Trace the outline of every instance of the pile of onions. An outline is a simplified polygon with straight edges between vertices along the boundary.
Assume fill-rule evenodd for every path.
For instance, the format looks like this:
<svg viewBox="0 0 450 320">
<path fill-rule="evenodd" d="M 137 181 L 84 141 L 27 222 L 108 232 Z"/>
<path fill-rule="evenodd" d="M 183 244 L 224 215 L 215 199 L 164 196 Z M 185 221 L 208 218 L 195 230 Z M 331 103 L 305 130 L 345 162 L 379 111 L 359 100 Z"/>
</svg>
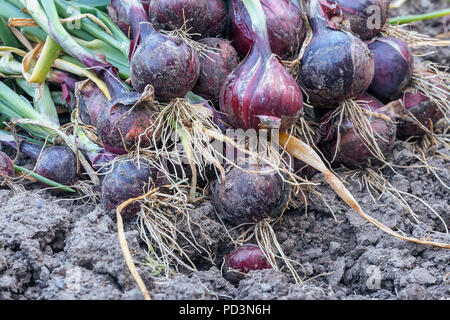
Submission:
<svg viewBox="0 0 450 320">
<path fill-rule="evenodd" d="M 305 37 L 305 30 L 300 9 L 291 1 L 280 0 L 260 0 L 267 23 L 267 27 L 269 35 L 269 41 L 272 52 L 284 59 L 292 58 L 297 52 L 302 44 Z M 242 0 L 230 0 L 230 12 L 229 35 L 230 39 L 237 50 L 242 56 L 246 56 L 255 40 L 255 35 L 252 28 L 252 21 L 248 12 L 246 9 Z"/>
</svg>

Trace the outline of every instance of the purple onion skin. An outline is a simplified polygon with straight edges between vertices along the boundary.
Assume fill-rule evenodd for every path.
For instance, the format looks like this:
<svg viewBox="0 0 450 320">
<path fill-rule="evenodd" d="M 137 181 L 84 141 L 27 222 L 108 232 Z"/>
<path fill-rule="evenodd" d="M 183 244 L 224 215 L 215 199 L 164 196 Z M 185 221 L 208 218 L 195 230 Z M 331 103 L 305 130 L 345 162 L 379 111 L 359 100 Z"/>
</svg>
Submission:
<svg viewBox="0 0 450 320">
<path fill-rule="evenodd" d="M 303 25 L 302 14 L 299 8 L 290 1 L 282 0 L 261 0 L 261 4 L 263 8 L 266 18 L 270 44 L 272 51 L 283 59 L 288 59 L 292 57 L 296 54 L 304 40 L 306 33 L 305 29 Z M 245 57 L 249 52 L 255 40 L 255 36 L 252 28 L 252 24 L 248 13 L 244 6 L 242 0 L 230 0 L 230 7 L 229 37 L 233 45 L 240 54 Z"/>
<path fill-rule="evenodd" d="M 260 247 L 254 244 L 245 244 L 238 247 L 233 250 L 227 255 L 225 259 L 224 272 L 224 276 L 231 284 L 237 285 L 240 280 L 244 279 L 246 274 L 251 271 L 256 270 L 268 269 L 272 269 L 266 258 L 263 253 Z"/>
<path fill-rule="evenodd" d="M 221 89 L 220 96 L 220 110 L 228 116 L 228 122 L 234 127 L 243 129 L 278 128 L 283 131 L 287 130 L 294 125 L 297 119 L 303 113 L 303 98 L 301 90 L 294 79 L 282 65 L 279 57 L 271 53 L 268 41 L 267 35 L 257 35 L 255 42 L 249 54 L 227 78 Z M 267 125 L 267 119 L 275 124 Z"/>
<path fill-rule="evenodd" d="M 385 102 L 394 100 L 399 98 L 403 89 L 408 85 L 411 79 L 413 71 L 413 56 L 411 51 L 406 43 L 398 39 L 392 38 L 377 38 L 369 43 L 368 46 L 371 51 L 374 58 L 375 67 L 375 71 L 373 79 L 368 91 L 377 98 Z"/>
<path fill-rule="evenodd" d="M 240 167 L 253 172 L 245 172 L 237 167 L 232 167 L 227 171 L 225 185 L 219 180 L 214 181 L 212 185 L 212 196 L 214 205 L 221 218 L 234 226 L 244 223 L 252 223 L 260 221 L 267 217 L 276 217 L 280 215 L 287 204 L 290 191 L 290 187 L 278 173 L 259 173 L 270 170 L 269 166 L 243 162 Z"/>
<path fill-rule="evenodd" d="M 75 183 L 77 176 L 77 159 L 73 151 L 68 146 L 55 146 L 45 149 L 42 153 L 40 158 L 37 164 L 35 172 L 40 175 L 63 185 L 72 185 Z"/>
<path fill-rule="evenodd" d="M 374 73 L 374 62 L 367 45 L 356 36 L 350 33 L 332 29 L 328 24 L 327 18 L 320 5 L 319 0 L 310 0 L 309 5 L 309 10 L 308 14 L 313 32 L 313 37 L 301 61 L 298 80 L 299 84 L 306 92 L 312 104 L 325 108 L 335 108 L 339 102 L 355 97 L 366 91 L 372 80 Z"/>
<path fill-rule="evenodd" d="M 207 100 L 211 101 L 216 107 L 219 107 L 220 93 L 220 89 L 230 73 L 238 66 L 239 62 L 238 54 L 229 41 L 218 38 L 206 38 L 198 41 L 198 42 L 207 46 L 211 49 L 206 54 L 206 56 L 200 56 L 200 72 L 199 77 L 193 91 L 195 93 Z"/>
<path fill-rule="evenodd" d="M 334 11 L 334 15 L 331 19 L 332 23 L 338 28 L 342 27 L 339 25 L 349 23 L 351 31 L 359 36 L 363 40 L 368 40 L 373 38 L 383 29 L 389 16 L 390 6 L 390 0 L 320 0 L 324 3 L 327 3 L 332 6 L 336 5 L 336 10 Z"/>
<path fill-rule="evenodd" d="M 334 160 L 334 164 L 339 165 L 341 164 L 351 169 L 364 168 L 371 164 L 375 165 L 381 163 L 363 143 L 355 131 L 352 124 L 349 120 L 344 118 L 341 124 L 341 139 L 339 143 L 339 149 Z M 383 139 L 377 138 L 376 141 L 381 151 L 384 155 L 388 155 L 392 148 L 396 137 L 397 128 L 396 124 L 377 117 L 372 117 L 371 122 L 372 129 L 380 135 Z M 318 146 L 328 160 L 332 160 L 335 155 L 338 137 L 338 131 L 339 117 L 336 117 L 325 126 L 326 135 Z M 369 102 L 360 106 L 363 108 L 390 116 L 389 112 L 382 105 L 382 103 L 369 95 L 363 95 L 356 100 L 364 100 Z M 323 123 L 331 116 L 332 110 L 322 120 Z"/>
<path fill-rule="evenodd" d="M 109 104 L 108 100 L 101 90 L 93 82 L 90 81 L 83 83 L 81 88 L 76 92 L 78 100 L 78 104 L 80 115 L 80 117 L 84 124 L 96 126 L 98 116 L 105 107 Z"/>
<path fill-rule="evenodd" d="M 384 108 L 384 104 L 379 100 L 366 92 L 362 94 L 355 98 L 356 101 L 359 101 L 359 104 L 363 106 L 363 108 L 367 109 L 373 112 L 375 112 Z"/>
<path fill-rule="evenodd" d="M 156 28 L 164 30 L 172 30 L 182 28 L 186 19 L 186 27 L 188 31 L 195 39 L 220 35 L 224 30 L 226 22 L 227 11 L 223 0 L 151 0 L 149 3 L 149 10 L 148 10 L 150 21 Z"/>
<path fill-rule="evenodd" d="M 1 180 L 2 176 L 10 177 L 14 177 L 14 172 L 15 174 L 13 163 L 9 156 L 5 153 L 1 151 L 0 152 L 0 178 Z"/>
<path fill-rule="evenodd" d="M 111 19 L 122 31 L 125 35 L 129 34 L 131 29 L 131 25 L 130 20 L 125 8 L 122 5 L 121 0 L 111 0 L 110 4 L 107 8 L 107 10 L 108 14 Z"/>
<path fill-rule="evenodd" d="M 118 102 L 104 108 L 98 117 L 96 126 L 98 135 L 105 149 L 114 154 L 124 154 L 133 149 L 138 145 L 143 148 L 151 145 L 154 139 L 158 140 L 158 134 L 149 129 L 153 124 L 156 115 L 155 111 L 151 110 L 143 103 L 137 104 L 129 114 L 127 114 L 130 109 L 130 105 L 121 103 L 119 100 Z"/>
<path fill-rule="evenodd" d="M 20 144 L 20 152 L 21 152 L 32 159 L 39 161 L 37 163 L 35 172 L 44 177 L 64 185 L 72 185 L 76 182 L 77 176 L 77 159 L 73 151 L 68 146 L 54 146 L 46 148 L 42 151 L 42 146 L 26 141 L 22 141 Z M 1 142 L 17 150 L 17 143 L 13 140 L 6 140 Z"/>
<path fill-rule="evenodd" d="M 428 129 L 432 129 L 432 126 L 443 117 L 442 113 L 436 105 L 427 97 L 420 93 L 405 93 L 402 98 L 403 105 L 418 121 Z M 420 136 L 425 133 L 423 129 L 412 120 L 399 118 L 397 126 L 397 137 L 400 139 L 406 139 L 412 136 Z"/>
<path fill-rule="evenodd" d="M 144 194 L 145 187 L 153 185 L 157 177 L 157 170 L 152 166 L 141 160 L 139 168 L 136 163 L 130 160 L 115 163 L 111 171 L 104 176 L 101 188 L 101 198 L 103 206 L 108 212 L 117 208 L 122 203 L 131 198 L 134 198 Z M 133 217 L 140 209 L 140 203 L 133 203 L 124 208 L 121 214 L 126 218 Z"/>
<path fill-rule="evenodd" d="M 127 10 L 123 5 L 122 0 L 111 0 L 110 4 L 107 8 L 107 12 L 112 21 L 120 28 L 125 35 L 130 35 L 131 29 L 131 21 L 127 12 Z M 142 5 L 144 10 L 147 12 L 149 7 L 148 1 L 139 1 Z"/>
</svg>

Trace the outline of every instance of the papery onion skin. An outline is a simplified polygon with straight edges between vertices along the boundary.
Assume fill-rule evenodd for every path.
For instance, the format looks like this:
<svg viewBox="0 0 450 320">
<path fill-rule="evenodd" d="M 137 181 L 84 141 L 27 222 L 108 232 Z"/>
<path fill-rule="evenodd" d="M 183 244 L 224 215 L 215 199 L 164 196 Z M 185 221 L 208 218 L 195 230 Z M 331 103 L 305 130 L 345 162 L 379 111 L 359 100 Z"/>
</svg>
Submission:
<svg viewBox="0 0 450 320">
<path fill-rule="evenodd" d="M 224 271 L 224 278 L 228 280 L 231 284 L 237 285 L 245 276 L 249 271 L 268 269 L 272 269 L 266 258 L 263 253 L 262 249 L 258 245 L 252 244 L 244 244 L 232 250 L 225 258 Z"/>
<path fill-rule="evenodd" d="M 205 38 L 198 41 L 200 43 L 208 47 L 208 52 L 205 52 L 205 56 L 200 56 L 200 74 L 193 91 L 195 93 L 207 100 L 211 101 L 217 108 L 219 107 L 220 91 L 223 84 L 226 80 L 229 74 L 238 66 L 239 62 L 238 54 L 228 40 L 217 38 Z"/>
<path fill-rule="evenodd" d="M 348 32 L 333 29 L 329 26 L 325 15 L 319 5 L 318 0 L 311 0 L 309 11 L 310 22 L 313 32 L 313 37 L 301 61 L 298 81 L 313 105 L 325 108 L 335 108 L 339 102 L 355 97 L 367 90 L 373 78 L 374 72 L 374 62 L 367 45 L 356 36 Z"/>
<path fill-rule="evenodd" d="M 149 3 L 149 10 L 148 10 L 150 21 L 155 27 L 161 30 L 171 30 L 183 28 L 184 23 L 188 33 L 192 34 L 194 39 L 219 35 L 223 32 L 226 23 L 227 11 L 223 0 L 151 0 Z"/>
<path fill-rule="evenodd" d="M 407 44 L 401 40 L 389 37 L 390 38 L 378 38 L 368 43 L 368 46 L 371 51 L 374 58 L 375 70 L 374 76 L 368 92 L 384 102 L 391 101 L 399 98 L 403 89 L 410 83 L 413 71 L 414 62 L 412 53 Z"/>
<path fill-rule="evenodd" d="M 431 130 L 433 125 L 435 125 L 443 116 L 442 112 L 439 109 L 428 97 L 420 93 L 408 92 L 403 95 L 402 100 L 404 106 L 407 111 L 414 116 L 415 119 L 403 118 L 398 119 L 397 132 L 397 137 L 401 139 L 406 139 L 413 136 L 421 136 L 426 132 L 415 122 L 418 121 L 429 130 Z"/>
<path fill-rule="evenodd" d="M 224 113 L 228 115 L 229 122 L 236 128 L 259 130 L 265 126 L 261 121 L 262 117 L 271 117 L 275 119 L 279 119 L 280 123 L 276 125 L 282 131 L 288 130 L 294 124 L 303 111 L 303 97 L 300 89 L 295 81 L 282 65 L 279 59 L 276 55 L 271 55 L 265 62 L 251 54 L 229 75 L 222 88 L 220 96 L 220 110 Z"/>
<path fill-rule="evenodd" d="M 77 96 L 78 105 L 80 117 L 83 123 L 89 125 L 96 126 L 98 116 L 102 111 L 110 103 L 106 97 L 100 89 L 90 80 L 80 83 L 80 87 L 74 92 Z"/>
<path fill-rule="evenodd" d="M 249 129 L 277 129 L 285 131 L 292 127 L 303 111 L 303 98 L 302 93 L 294 78 L 290 75 L 281 62 L 280 58 L 271 52 L 265 16 L 260 2 L 248 0 L 245 4 L 252 21 L 252 25 L 255 35 L 255 41 L 248 55 L 228 77 L 221 89 L 220 96 L 220 109 L 228 118 L 228 122 L 236 128 Z"/>
<path fill-rule="evenodd" d="M 247 171 L 231 166 L 227 172 L 224 186 L 220 180 L 216 180 L 212 185 L 212 194 L 214 206 L 222 219 L 234 226 L 244 223 L 249 223 L 258 222 L 267 217 L 276 217 L 280 215 L 285 208 L 288 202 L 290 190 L 290 185 L 284 181 L 282 176 L 267 165 L 253 164 L 244 162 L 239 165 Z"/>
<path fill-rule="evenodd" d="M 112 170 L 106 174 L 102 182 L 101 193 L 102 205 L 108 212 L 117 208 L 122 203 L 131 198 L 134 198 L 144 194 L 145 190 L 145 187 L 150 188 L 156 180 L 157 176 L 157 170 L 151 165 L 144 160 L 141 159 L 138 166 L 137 162 L 130 159 L 125 159 L 113 164 Z M 140 209 L 140 204 L 136 202 L 125 207 L 121 214 L 126 218 L 132 218 Z"/>
<path fill-rule="evenodd" d="M 292 58 L 296 54 L 304 40 L 306 32 L 303 23 L 302 14 L 299 8 L 290 1 L 282 0 L 260 0 L 266 17 L 270 45 L 272 52 L 284 59 Z M 245 57 L 248 53 L 255 40 L 255 36 L 253 32 L 250 17 L 241 0 L 230 0 L 230 12 L 229 35 L 233 45 L 240 54 Z"/>
</svg>

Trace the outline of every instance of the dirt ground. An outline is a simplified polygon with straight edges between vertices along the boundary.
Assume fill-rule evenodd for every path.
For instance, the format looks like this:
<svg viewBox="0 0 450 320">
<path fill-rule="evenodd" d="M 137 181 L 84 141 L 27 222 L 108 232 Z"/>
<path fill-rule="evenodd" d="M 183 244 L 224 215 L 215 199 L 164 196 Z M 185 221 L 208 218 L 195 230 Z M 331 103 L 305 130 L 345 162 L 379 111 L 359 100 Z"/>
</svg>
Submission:
<svg viewBox="0 0 450 320">
<path fill-rule="evenodd" d="M 336 196 L 333 190 L 324 183 L 319 174 L 312 179 L 320 184 L 317 190 L 324 195 L 336 218 L 330 212 L 317 198 L 313 198 L 306 213 L 302 208 L 286 212 L 281 223 L 274 226 L 277 238 L 287 256 L 301 264 L 296 266 L 298 273 L 304 278 L 303 284 L 297 285 L 286 268 L 252 272 L 235 287 L 223 278 L 221 271 L 222 257 L 232 249 L 223 233 L 210 203 L 204 203 L 199 210 L 211 219 L 202 221 L 210 236 L 209 246 L 213 252 L 214 264 L 203 259 L 201 254 L 192 255 L 200 271 L 180 273 L 169 280 L 152 275 L 146 266 L 138 264 L 138 269 L 154 299 L 450 299 L 450 251 L 414 244 L 393 238 L 362 219 Z M 28 185 L 25 193 L 16 194 L 6 189 L 0 190 L 0 299 L 143 299 L 140 292 L 126 267 L 118 241 L 115 216 L 105 212 L 101 207 L 66 200 Z M 376 204 L 365 188 L 361 189 L 357 181 L 347 180 L 349 189 L 367 213 L 395 231 L 401 230 L 416 237 L 431 235 L 433 240 L 450 243 L 450 235 L 446 232 L 444 222 L 450 226 L 450 203 L 449 190 L 440 183 L 434 174 L 422 168 L 400 168 L 393 171 L 386 167 L 383 172 L 387 180 L 398 190 L 408 192 L 429 204 L 440 217 L 436 216 L 426 205 L 412 197 L 406 198 L 417 215 L 418 221 L 401 206 L 398 200 L 385 191 Z M 411 0 L 403 7 L 391 15 L 425 12 L 449 6 L 447 1 Z M 395 165 L 406 166 L 420 165 L 406 142 L 397 141 L 390 159 Z M 144 261 L 144 248 L 135 224 L 129 221 L 125 226 L 128 243 L 137 261 Z M 449 20 L 440 19 L 416 25 L 418 30 L 433 35 L 448 32 Z M 449 163 L 438 157 L 433 157 L 430 164 L 439 169 L 438 174 L 444 184 L 450 185 Z M 448 48 L 437 49 L 430 59 L 448 66 L 450 57 Z"/>
</svg>

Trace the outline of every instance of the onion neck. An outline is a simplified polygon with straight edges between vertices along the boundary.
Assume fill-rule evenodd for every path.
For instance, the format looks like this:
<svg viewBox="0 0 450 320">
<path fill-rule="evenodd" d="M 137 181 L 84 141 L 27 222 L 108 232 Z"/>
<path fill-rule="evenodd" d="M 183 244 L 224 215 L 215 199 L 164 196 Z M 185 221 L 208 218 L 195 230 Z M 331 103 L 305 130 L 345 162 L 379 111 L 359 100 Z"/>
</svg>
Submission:
<svg viewBox="0 0 450 320">
<path fill-rule="evenodd" d="M 308 0 L 308 13 L 314 34 L 320 33 L 320 31 L 326 31 L 330 26 L 330 19 L 335 13 L 335 8 L 325 0 Z"/>
<path fill-rule="evenodd" d="M 122 4 L 124 7 L 126 12 L 130 18 L 130 20 L 132 31 L 132 36 L 134 41 L 138 40 L 140 42 L 145 39 L 157 31 L 153 27 L 149 21 L 148 15 L 143 6 L 142 5 L 141 1 L 135 0 L 122 0 Z"/>
<path fill-rule="evenodd" d="M 270 56 L 272 53 L 270 46 L 265 14 L 261 4 L 259 0 L 242 0 L 249 14 L 252 23 L 252 27 L 256 37 L 253 47 L 252 51 L 257 47 L 260 53 L 266 56 Z"/>
</svg>

